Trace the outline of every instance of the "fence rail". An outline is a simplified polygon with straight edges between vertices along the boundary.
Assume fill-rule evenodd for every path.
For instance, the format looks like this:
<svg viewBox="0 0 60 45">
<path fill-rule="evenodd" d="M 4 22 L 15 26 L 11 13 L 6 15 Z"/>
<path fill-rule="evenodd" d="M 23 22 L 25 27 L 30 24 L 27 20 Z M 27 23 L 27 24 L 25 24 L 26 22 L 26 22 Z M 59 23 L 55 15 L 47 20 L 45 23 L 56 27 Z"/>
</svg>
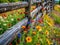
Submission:
<svg viewBox="0 0 60 45">
<path fill-rule="evenodd" d="M 34 10 L 31 12 L 31 17 L 33 18 L 36 14 L 37 13 L 42 9 L 41 5 L 40 7 L 38 7 Z"/>
<path fill-rule="evenodd" d="M 48 3 L 51 3 L 51 2 L 49 2 L 49 0 L 47 2 L 46 1 L 45 2 L 43 2 L 41 0 L 27 0 L 25 2 L 16 2 L 16 3 L 3 3 L 3 4 L 0 4 L 0 13 L 6 12 L 5 11 L 10 11 L 10 10 L 18 9 L 19 8 L 25 7 L 25 12 L 28 12 L 28 14 L 24 14 L 27 15 L 25 19 L 16 24 L 17 24 L 10 28 L 8 31 L 6 31 L 5 33 L 0 36 L 0 45 L 6 45 L 9 44 L 10 41 L 13 39 L 14 39 L 15 36 L 22 30 L 21 27 L 22 25 L 28 25 L 27 22 L 29 22 L 31 20 L 31 18 L 33 18 L 34 16 L 37 15 L 37 17 L 34 20 L 36 21 L 37 20 L 43 15 L 43 13 L 46 13 L 47 11 L 50 12 L 50 10 L 49 10 L 51 6 Z M 36 5 L 37 8 L 31 12 L 30 11 L 31 6 L 33 3 L 38 3 Z M 43 9 L 42 8 L 48 9 L 47 10 L 44 10 L 44 12 L 42 12 Z M 47 5 L 46 4 L 48 4 L 48 8 L 47 8 Z M 32 17 L 30 18 L 30 17 Z M 41 5 L 42 4 L 42 5 Z M 49 9 L 48 8 L 49 8 Z"/>
<path fill-rule="evenodd" d="M 0 4 L 0 13 L 3 13 L 4 12 L 13 10 L 21 8 L 26 7 L 28 6 L 28 2 L 18 2 L 16 3 L 8 3 Z"/>
<path fill-rule="evenodd" d="M 12 7 L 20 5 L 20 6 L 24 5 L 28 5 L 28 2 L 18 2 L 14 3 L 2 3 L 0 4 L 0 8 Z"/>
<path fill-rule="evenodd" d="M 21 27 L 22 25 L 26 25 L 28 20 L 26 17 L 25 19 L 15 25 L 8 31 L 3 34 L 0 38 L 0 45 L 7 45 L 7 43 L 8 43 L 13 39 L 14 39 L 15 36 L 21 31 Z"/>
<path fill-rule="evenodd" d="M 2 13 L 8 11 L 14 10 L 19 8 L 23 8 L 24 6 L 24 8 L 28 6 L 28 2 L 24 1 L 25 2 L 21 2 L 11 3 L 0 3 L 0 13 Z M 31 4 L 37 3 L 41 2 L 41 0 L 35 1 L 37 0 L 32 0 Z"/>
</svg>

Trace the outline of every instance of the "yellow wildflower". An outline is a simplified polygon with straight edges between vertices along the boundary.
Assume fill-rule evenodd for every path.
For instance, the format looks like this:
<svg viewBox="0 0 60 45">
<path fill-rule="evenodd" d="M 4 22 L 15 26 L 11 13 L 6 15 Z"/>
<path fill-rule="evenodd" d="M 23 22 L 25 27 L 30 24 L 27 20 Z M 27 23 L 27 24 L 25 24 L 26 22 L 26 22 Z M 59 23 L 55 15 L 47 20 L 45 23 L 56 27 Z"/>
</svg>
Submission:
<svg viewBox="0 0 60 45">
<path fill-rule="evenodd" d="M 54 26 L 49 22 L 47 22 L 49 26 Z"/>
<path fill-rule="evenodd" d="M 48 35 L 49 35 L 49 33 L 46 29 L 45 34 Z"/>
<path fill-rule="evenodd" d="M 46 40 L 48 43 L 48 45 L 52 44 L 51 43 L 47 38 Z"/>
<path fill-rule="evenodd" d="M 39 31 L 42 31 L 42 29 L 39 29 Z"/>
<path fill-rule="evenodd" d="M 35 31 L 31 32 L 35 35 L 36 35 L 36 32 Z"/>
<path fill-rule="evenodd" d="M 41 29 L 41 26 L 36 26 L 36 29 L 39 30 Z"/>
<path fill-rule="evenodd" d="M 59 5 L 55 5 L 54 8 L 54 10 L 59 11 L 60 7 Z"/>
<path fill-rule="evenodd" d="M 22 26 L 23 29 L 27 28 L 25 27 L 27 26 Z"/>
<path fill-rule="evenodd" d="M 46 15 L 45 14 L 44 19 L 47 23 L 48 25 L 53 26 L 54 26 L 54 22 L 50 16 Z"/>
<path fill-rule="evenodd" d="M 27 37 L 26 38 L 26 42 L 32 42 L 32 38 L 29 36 Z"/>
</svg>

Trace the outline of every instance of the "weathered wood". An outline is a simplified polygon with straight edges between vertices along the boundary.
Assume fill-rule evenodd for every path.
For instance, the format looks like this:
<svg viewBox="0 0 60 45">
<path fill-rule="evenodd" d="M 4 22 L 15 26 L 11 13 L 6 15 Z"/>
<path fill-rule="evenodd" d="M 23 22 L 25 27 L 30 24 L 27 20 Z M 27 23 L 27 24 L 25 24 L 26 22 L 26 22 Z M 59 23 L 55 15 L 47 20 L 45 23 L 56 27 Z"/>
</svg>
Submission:
<svg viewBox="0 0 60 45">
<path fill-rule="evenodd" d="M 31 12 L 31 16 L 32 18 L 42 9 L 41 5 L 40 7 L 38 7 L 34 10 Z"/>
<path fill-rule="evenodd" d="M 41 6 L 41 0 L 33 0 L 34 1 L 32 3 L 37 3 L 36 6 L 37 8 L 30 13 L 31 5 L 31 2 L 32 0 L 25 0 L 27 1 L 25 2 L 12 3 L 6 4 L 8 3 L 4 4 L 0 4 L 0 12 L 10 11 L 12 8 L 12 10 L 20 8 L 25 7 L 25 16 L 28 18 L 26 18 L 17 24 L 15 25 L 10 29 L 8 29 L 10 30 L 5 33 L 1 35 L 3 36 L 0 37 L 0 45 L 7 45 L 7 43 L 8 43 L 13 39 L 11 38 L 15 39 L 14 38 L 17 34 L 18 33 L 21 31 L 21 26 L 24 25 L 28 25 L 26 26 L 30 25 L 27 23 L 30 22 L 30 21 L 35 15 L 37 12 L 38 14 L 36 18 L 34 19 L 35 21 L 39 19 L 41 16 L 43 14 L 41 8 L 42 10 L 42 5 L 45 7 L 47 3 L 43 3 Z M 48 12 L 50 11 L 49 9 Z M 45 2 L 46 2 L 46 1 L 45 0 Z M 39 12 L 40 13 L 38 13 L 38 12 Z M 32 17 L 32 18 L 31 19 L 31 17 Z"/>
<path fill-rule="evenodd" d="M 8 11 L 15 10 L 20 8 L 27 7 L 28 6 L 28 2 L 20 2 L 16 3 L 8 3 L 4 4 L 6 3 L 0 4 L 0 13 L 7 12 Z"/>
<path fill-rule="evenodd" d="M 25 15 L 28 19 L 28 20 L 26 27 L 28 27 L 29 23 L 28 22 L 30 22 L 31 18 L 30 9 L 31 11 L 31 1 L 33 0 L 26 0 L 28 3 L 28 5 L 25 9 Z"/>
<path fill-rule="evenodd" d="M 21 31 L 21 27 L 22 25 L 26 25 L 28 20 L 26 17 L 25 19 L 15 25 L 8 31 L 3 34 L 0 38 L 0 45 L 7 45 L 7 42 L 8 44 L 11 40 L 12 42 L 12 38 L 13 40 L 15 36 Z"/>
</svg>

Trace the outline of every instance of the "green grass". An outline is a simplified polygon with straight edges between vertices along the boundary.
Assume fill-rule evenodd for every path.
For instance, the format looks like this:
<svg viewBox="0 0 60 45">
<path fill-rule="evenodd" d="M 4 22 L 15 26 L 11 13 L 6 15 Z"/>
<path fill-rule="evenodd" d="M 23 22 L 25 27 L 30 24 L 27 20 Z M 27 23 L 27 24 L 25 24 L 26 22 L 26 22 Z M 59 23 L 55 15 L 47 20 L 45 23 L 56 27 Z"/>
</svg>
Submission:
<svg viewBox="0 0 60 45">
<path fill-rule="evenodd" d="M 60 24 L 60 17 L 57 15 L 52 13 L 51 15 L 53 19 L 54 17 L 54 20 L 56 24 Z"/>
<path fill-rule="evenodd" d="M 7 31 L 9 28 L 18 23 L 18 22 L 21 21 L 22 19 L 24 19 L 25 14 L 24 13 L 20 14 L 21 9 L 20 11 L 17 11 L 17 12 L 15 11 L 15 12 L 13 12 L 13 14 L 11 14 L 8 12 L 4 14 L 3 14 L 0 16 L 0 35 L 3 34 L 4 32 Z M 2 15 L 6 15 L 2 17 Z M 5 17 L 6 16 L 6 18 Z M 8 16 L 7 15 L 8 15 Z M 3 17 L 4 17 L 4 18 Z"/>
</svg>

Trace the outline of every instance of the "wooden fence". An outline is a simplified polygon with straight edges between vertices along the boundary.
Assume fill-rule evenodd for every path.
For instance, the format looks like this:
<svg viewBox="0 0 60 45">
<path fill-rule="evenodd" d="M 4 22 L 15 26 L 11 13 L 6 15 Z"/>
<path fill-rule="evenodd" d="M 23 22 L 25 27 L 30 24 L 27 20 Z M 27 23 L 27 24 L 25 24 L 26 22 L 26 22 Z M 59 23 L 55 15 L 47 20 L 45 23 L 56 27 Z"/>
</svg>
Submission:
<svg viewBox="0 0 60 45">
<path fill-rule="evenodd" d="M 2 13 L 8 11 L 15 10 L 16 9 L 23 8 L 24 6 L 25 10 L 26 14 L 25 13 L 26 17 L 27 18 L 25 18 L 21 21 L 12 27 L 7 31 L 0 36 L 0 45 L 5 45 L 10 44 L 8 43 L 12 41 L 12 38 L 13 40 L 15 36 L 19 33 L 20 33 L 21 29 L 22 24 L 23 25 L 28 25 L 26 26 L 30 25 L 27 23 L 30 22 L 30 21 L 36 14 L 37 16 L 34 20 L 36 21 L 37 20 L 43 15 L 46 13 L 47 14 L 49 14 L 51 11 L 51 7 L 53 6 L 50 5 L 52 1 L 48 0 L 43 0 L 45 1 L 39 0 L 27 0 L 23 2 L 10 3 L 6 3 L 0 4 L 0 13 Z M 35 3 L 36 5 L 36 9 L 31 12 L 30 13 L 31 5 L 33 5 Z M 42 13 L 43 8 L 44 10 Z"/>
</svg>

